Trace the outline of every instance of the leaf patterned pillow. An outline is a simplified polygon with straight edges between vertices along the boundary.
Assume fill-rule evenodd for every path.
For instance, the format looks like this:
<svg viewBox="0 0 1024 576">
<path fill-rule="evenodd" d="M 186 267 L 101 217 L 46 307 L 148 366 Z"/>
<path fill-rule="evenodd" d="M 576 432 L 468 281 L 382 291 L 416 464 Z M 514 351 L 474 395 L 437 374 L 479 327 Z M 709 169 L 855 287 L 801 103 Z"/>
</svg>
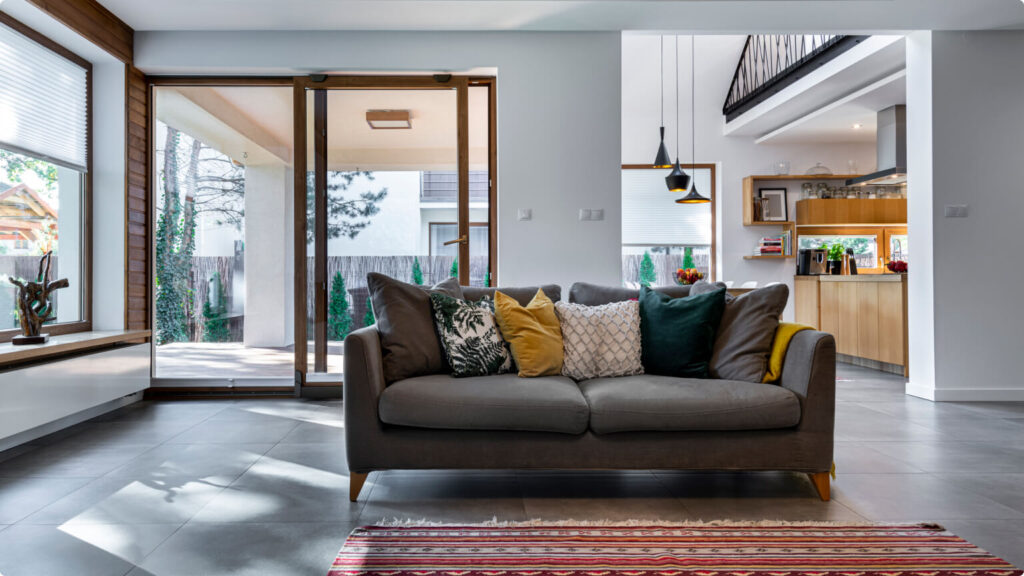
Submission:
<svg viewBox="0 0 1024 576">
<path fill-rule="evenodd" d="M 445 354 L 452 369 L 453 376 L 458 377 L 480 376 L 510 372 L 512 368 L 512 359 L 507 343 L 503 340 L 494 318 L 493 304 L 487 301 L 469 302 L 439 293 L 432 293 L 430 297 L 436 326 Z"/>
</svg>

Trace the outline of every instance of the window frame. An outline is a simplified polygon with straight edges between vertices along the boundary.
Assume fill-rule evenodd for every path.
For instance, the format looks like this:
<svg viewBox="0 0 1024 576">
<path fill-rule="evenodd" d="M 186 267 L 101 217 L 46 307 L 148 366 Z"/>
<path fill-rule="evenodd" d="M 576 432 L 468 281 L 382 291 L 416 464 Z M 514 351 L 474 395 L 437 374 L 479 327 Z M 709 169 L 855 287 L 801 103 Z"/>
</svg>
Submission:
<svg viewBox="0 0 1024 576">
<path fill-rule="evenodd" d="M 717 238 L 716 231 L 717 209 L 717 163 L 696 163 L 694 164 L 681 164 L 682 170 L 690 170 L 705 169 L 710 171 L 711 188 L 709 193 L 711 216 L 710 255 L 708 281 L 712 282 L 717 281 Z M 667 176 L 670 170 L 663 168 L 658 168 L 653 165 L 639 164 L 621 164 L 621 170 L 656 170 L 663 171 Z M 666 199 L 669 203 L 673 203 L 673 198 L 667 195 Z M 663 246 L 677 246 L 667 244 Z"/>
<path fill-rule="evenodd" d="M 60 335 L 92 331 L 92 183 L 93 161 L 93 69 L 91 63 L 63 46 L 5 13 L 0 12 L 0 24 L 8 27 L 46 49 L 83 68 L 86 74 L 86 171 L 82 173 L 81 186 L 81 224 L 82 228 L 81 249 L 81 319 L 76 321 L 44 325 L 45 332 L 50 335 Z M 19 328 L 0 330 L 0 343 L 8 342 L 22 333 Z M 17 153 L 48 161 L 29 151 L 10 150 Z"/>
</svg>

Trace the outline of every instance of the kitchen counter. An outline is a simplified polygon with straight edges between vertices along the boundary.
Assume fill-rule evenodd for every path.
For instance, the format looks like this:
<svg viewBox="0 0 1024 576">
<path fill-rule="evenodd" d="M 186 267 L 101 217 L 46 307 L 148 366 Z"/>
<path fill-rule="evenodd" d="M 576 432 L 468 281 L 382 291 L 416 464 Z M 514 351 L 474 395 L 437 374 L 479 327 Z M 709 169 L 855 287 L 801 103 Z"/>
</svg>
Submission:
<svg viewBox="0 0 1024 576">
<path fill-rule="evenodd" d="M 794 284 L 795 314 L 796 322 L 812 326 L 819 330 L 834 334 L 839 360 L 872 368 L 908 375 L 907 274 L 851 275 L 796 276 Z"/>
</svg>

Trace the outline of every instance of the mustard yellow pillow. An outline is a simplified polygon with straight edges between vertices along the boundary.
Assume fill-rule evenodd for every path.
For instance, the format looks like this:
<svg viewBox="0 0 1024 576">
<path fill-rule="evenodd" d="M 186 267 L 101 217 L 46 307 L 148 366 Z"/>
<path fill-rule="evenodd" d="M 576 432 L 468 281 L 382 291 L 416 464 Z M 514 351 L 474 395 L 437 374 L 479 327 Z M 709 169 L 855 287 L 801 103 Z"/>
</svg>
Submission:
<svg viewBox="0 0 1024 576">
<path fill-rule="evenodd" d="M 495 293 L 495 317 L 503 337 L 510 345 L 512 356 L 518 368 L 518 376 L 523 377 L 534 377 L 561 374 L 563 362 L 563 344 L 559 322 L 553 302 L 546 296 L 542 290 L 538 290 L 531 302 L 524 308 L 515 299 L 499 291 Z"/>
<path fill-rule="evenodd" d="M 805 330 L 814 329 L 808 326 L 794 323 L 780 322 L 776 330 L 769 359 L 769 363 L 768 368 L 762 382 L 765 383 L 776 383 L 781 377 L 783 365 L 791 339 L 799 332 Z"/>
</svg>

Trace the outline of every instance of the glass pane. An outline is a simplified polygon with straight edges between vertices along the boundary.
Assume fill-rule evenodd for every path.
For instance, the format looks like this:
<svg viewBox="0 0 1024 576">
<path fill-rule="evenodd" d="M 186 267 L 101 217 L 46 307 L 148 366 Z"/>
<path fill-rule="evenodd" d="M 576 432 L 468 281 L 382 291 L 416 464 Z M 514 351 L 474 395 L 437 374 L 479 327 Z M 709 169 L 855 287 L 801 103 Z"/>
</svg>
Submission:
<svg viewBox="0 0 1024 576">
<path fill-rule="evenodd" d="M 164 378 L 292 378 L 294 365 L 292 285 L 292 95 L 289 87 L 201 87 L 157 87 L 155 91 L 156 123 L 154 163 L 155 167 L 156 227 L 154 239 L 155 263 L 155 375 Z"/>
<path fill-rule="evenodd" d="M 28 156 L 0 149 L 0 329 L 18 328 L 16 288 L 9 280 L 38 281 L 40 258 L 48 251 L 52 251 L 49 280 L 67 278 L 70 286 L 51 292 L 52 318 L 47 324 L 81 321 L 83 292 L 82 264 L 83 178 L 82 173 Z"/>
<path fill-rule="evenodd" d="M 455 268 L 454 245 L 444 246 L 432 241 L 432 232 L 454 240 L 448 227 L 457 222 L 457 103 L 455 90 L 332 90 L 327 93 L 328 155 L 328 216 L 328 371 L 341 373 L 344 336 L 374 320 L 367 305 L 366 273 L 377 272 L 408 282 L 430 285 L 448 278 Z M 408 112 L 410 128 L 373 128 L 366 113 L 377 110 Z"/>
<path fill-rule="evenodd" d="M 799 249 L 806 249 L 827 248 L 836 243 L 841 244 L 846 249 L 852 248 L 858 269 L 865 269 L 879 268 L 879 257 L 876 235 L 799 235 Z"/>
<path fill-rule="evenodd" d="M 489 250 L 490 246 L 489 223 L 490 214 L 489 169 L 490 89 L 486 86 L 470 86 L 468 90 L 469 145 L 469 181 L 470 217 L 469 256 L 470 260 L 469 285 L 476 286 L 490 286 Z"/>
<path fill-rule="evenodd" d="M 698 245 L 696 246 L 622 246 L 622 270 L 623 284 L 628 287 L 638 288 L 642 285 L 654 286 L 664 286 L 677 284 L 676 275 L 680 268 L 695 268 L 707 278 L 709 274 L 711 258 L 709 245 Z"/>
<path fill-rule="evenodd" d="M 306 330 L 307 346 L 306 359 L 307 373 L 313 372 L 315 365 L 315 267 L 315 251 L 316 247 L 315 234 L 316 227 L 315 208 L 315 147 L 314 143 L 315 129 L 315 92 L 310 90 L 306 92 L 306 236 L 307 245 L 306 250 Z"/>
<path fill-rule="evenodd" d="M 899 260 L 900 261 L 909 262 L 908 241 L 908 235 L 904 234 L 900 235 L 890 235 L 890 260 L 895 261 Z"/>
</svg>

